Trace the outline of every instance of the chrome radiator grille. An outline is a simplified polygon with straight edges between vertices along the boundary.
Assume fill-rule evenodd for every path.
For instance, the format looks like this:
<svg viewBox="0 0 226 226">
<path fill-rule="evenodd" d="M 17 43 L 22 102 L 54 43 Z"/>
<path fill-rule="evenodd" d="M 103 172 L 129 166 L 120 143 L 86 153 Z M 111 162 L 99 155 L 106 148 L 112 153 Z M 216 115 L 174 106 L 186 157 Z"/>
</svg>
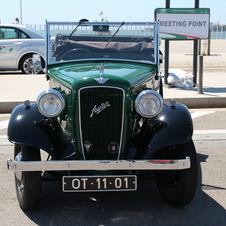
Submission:
<svg viewBox="0 0 226 226">
<path fill-rule="evenodd" d="M 121 143 L 122 128 L 124 111 L 124 92 L 122 89 L 115 87 L 87 87 L 79 90 L 79 102 L 80 110 L 79 108 L 80 118 L 80 125 L 81 147 L 82 145 L 84 159 L 91 160 L 102 160 L 104 159 L 109 160 L 118 159 L 120 151 Z"/>
</svg>

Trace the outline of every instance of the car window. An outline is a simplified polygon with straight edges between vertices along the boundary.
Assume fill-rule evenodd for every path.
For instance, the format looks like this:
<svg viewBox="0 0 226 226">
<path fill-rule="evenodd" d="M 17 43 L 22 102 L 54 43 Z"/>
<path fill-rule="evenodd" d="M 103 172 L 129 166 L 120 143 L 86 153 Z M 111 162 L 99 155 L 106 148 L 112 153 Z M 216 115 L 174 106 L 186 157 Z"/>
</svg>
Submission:
<svg viewBox="0 0 226 226">
<path fill-rule="evenodd" d="M 27 38 L 29 38 L 28 35 L 24 34 L 26 33 L 20 32 L 19 33 L 19 38 L 24 38 L 22 39 Z"/>
<path fill-rule="evenodd" d="M 0 28 L 0 39 L 11 39 L 30 38 L 29 36 L 20 30 L 19 29 L 11 28 Z"/>
</svg>

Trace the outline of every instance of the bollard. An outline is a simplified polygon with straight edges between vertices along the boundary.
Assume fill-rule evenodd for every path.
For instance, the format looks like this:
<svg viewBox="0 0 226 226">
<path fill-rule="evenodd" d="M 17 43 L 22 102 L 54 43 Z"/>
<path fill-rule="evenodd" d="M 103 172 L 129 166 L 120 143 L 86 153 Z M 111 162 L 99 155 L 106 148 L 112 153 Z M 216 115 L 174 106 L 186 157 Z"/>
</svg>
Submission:
<svg viewBox="0 0 226 226">
<path fill-rule="evenodd" d="M 203 55 L 200 55 L 199 58 L 199 77 L 198 90 L 198 94 L 203 94 L 202 89 L 203 91 Z"/>
</svg>

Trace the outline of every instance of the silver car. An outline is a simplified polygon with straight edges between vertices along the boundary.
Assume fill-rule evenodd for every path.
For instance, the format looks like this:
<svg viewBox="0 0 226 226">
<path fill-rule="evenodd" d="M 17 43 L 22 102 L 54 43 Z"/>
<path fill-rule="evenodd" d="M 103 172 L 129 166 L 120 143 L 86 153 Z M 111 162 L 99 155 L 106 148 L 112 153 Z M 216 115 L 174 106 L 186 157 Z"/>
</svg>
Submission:
<svg viewBox="0 0 226 226">
<path fill-rule="evenodd" d="M 0 71 L 9 71 L 7 70 L 15 71 L 20 70 L 24 73 L 29 74 L 33 74 L 40 73 L 44 67 L 45 57 L 45 34 L 29 27 L 24 26 L 20 25 L 10 24 L 0 24 Z M 39 54 L 40 56 L 39 60 L 33 58 L 34 54 Z"/>
</svg>

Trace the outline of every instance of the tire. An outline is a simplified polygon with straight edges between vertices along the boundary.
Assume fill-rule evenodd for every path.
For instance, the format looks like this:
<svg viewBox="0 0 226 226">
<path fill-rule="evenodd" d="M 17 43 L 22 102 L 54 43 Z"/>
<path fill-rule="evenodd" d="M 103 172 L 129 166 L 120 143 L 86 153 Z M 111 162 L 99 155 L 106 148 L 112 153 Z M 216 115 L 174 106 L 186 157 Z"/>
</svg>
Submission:
<svg viewBox="0 0 226 226">
<path fill-rule="evenodd" d="M 34 207 L 38 204 L 40 200 L 41 190 L 41 172 L 39 171 L 28 171 L 24 172 L 15 172 L 15 182 L 17 197 L 21 209 L 30 209 Z M 16 144 L 15 143 L 14 150 L 14 156 L 17 161 L 39 161 L 41 160 L 40 155 L 40 151 L 38 148 L 27 146 L 23 146 Z"/>
<path fill-rule="evenodd" d="M 189 204 L 192 200 L 195 194 L 197 186 L 198 178 L 198 165 L 196 152 L 195 147 L 192 140 L 186 144 L 175 146 L 173 150 L 167 150 L 168 154 L 171 153 L 172 159 L 176 157 L 177 158 L 184 158 L 189 155 L 191 159 L 191 166 L 189 169 L 181 170 L 177 170 L 159 171 L 155 173 L 157 186 L 161 196 L 165 202 L 174 207 L 181 207 Z"/>
<path fill-rule="evenodd" d="M 20 61 L 19 68 L 22 72 L 24 74 L 36 74 L 35 72 L 33 63 L 32 58 L 33 54 L 28 54 L 23 57 L 22 58 Z M 44 63 L 44 61 L 41 57 L 41 64 L 42 70 L 37 74 L 43 73 Z"/>
</svg>

